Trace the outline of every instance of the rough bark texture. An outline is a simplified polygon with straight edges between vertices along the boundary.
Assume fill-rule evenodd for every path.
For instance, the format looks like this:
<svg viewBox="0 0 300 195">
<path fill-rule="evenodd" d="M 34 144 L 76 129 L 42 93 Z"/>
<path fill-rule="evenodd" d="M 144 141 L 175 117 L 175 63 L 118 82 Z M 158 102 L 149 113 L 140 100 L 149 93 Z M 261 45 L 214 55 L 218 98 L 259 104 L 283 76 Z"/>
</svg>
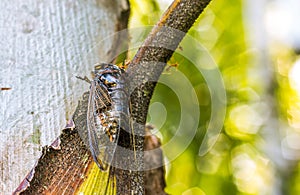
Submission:
<svg viewBox="0 0 300 195">
<path fill-rule="evenodd" d="M 137 154 L 136 160 L 139 168 L 143 169 L 145 167 L 144 162 L 144 141 L 143 137 L 145 134 L 145 123 L 147 118 L 148 108 L 156 83 L 166 64 L 185 35 L 210 1 L 211 0 L 194 1 L 196 0 L 175 0 L 163 15 L 160 20 L 152 30 L 142 46 L 139 49 L 133 60 L 129 65 L 127 70 L 128 76 L 124 79 L 127 79 L 129 93 L 132 106 L 131 110 L 132 118 L 134 122 L 133 126 L 136 137 L 135 139 Z M 137 179 L 139 181 L 143 181 L 145 172 L 140 171 L 129 177 L 133 181 Z M 129 171 L 125 170 L 120 170 L 121 175 L 128 175 L 133 174 Z M 141 187 L 138 192 L 143 193 Z M 129 194 L 129 191 L 123 194 Z"/>
<path fill-rule="evenodd" d="M 88 167 L 92 165 L 93 159 L 86 147 L 82 141 L 76 129 L 67 129 L 62 132 L 60 137 L 50 146 L 45 146 L 43 149 L 43 153 L 36 166 L 27 176 L 18 188 L 13 194 L 31 195 L 34 194 L 60 194 L 71 195 L 75 193 L 76 191 L 84 181 L 85 177 L 83 177 L 90 168 Z"/>
<path fill-rule="evenodd" d="M 144 124 L 146 122 L 148 107 L 155 85 L 156 80 L 157 81 L 167 62 L 170 58 L 180 42 L 207 5 L 208 5 L 211 0 L 201 0 L 197 1 L 193 0 L 175 0 L 164 14 L 161 19 L 152 30 L 142 46 L 140 48 L 132 61 L 128 67 L 128 76 L 130 83 L 130 90 L 132 90 L 131 96 L 132 108 L 132 118 L 138 123 Z M 149 81 L 155 81 L 150 83 L 146 83 Z"/>
</svg>

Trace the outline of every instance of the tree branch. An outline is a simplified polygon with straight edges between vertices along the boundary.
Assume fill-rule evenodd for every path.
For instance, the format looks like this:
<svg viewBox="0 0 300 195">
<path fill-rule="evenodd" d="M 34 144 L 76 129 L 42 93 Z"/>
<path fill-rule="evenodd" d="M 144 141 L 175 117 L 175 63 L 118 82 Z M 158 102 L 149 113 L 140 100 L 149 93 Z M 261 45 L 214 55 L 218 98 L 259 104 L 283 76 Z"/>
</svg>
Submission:
<svg viewBox="0 0 300 195">
<path fill-rule="evenodd" d="M 131 117 L 133 121 L 134 136 L 135 142 L 136 158 L 131 157 L 132 162 L 136 162 L 139 171 L 135 172 L 124 170 L 119 170 L 120 178 L 127 175 L 133 185 L 132 191 L 141 193 L 145 192 L 144 183 L 145 172 L 141 170 L 145 170 L 144 159 L 144 146 L 145 124 L 147 118 L 148 108 L 156 83 L 166 64 L 185 35 L 210 1 L 211 0 L 175 0 L 170 6 L 153 29 L 141 47 L 128 67 L 125 82 L 128 88 L 128 94 L 130 94 L 131 108 Z M 118 186 L 121 188 L 126 184 L 119 180 Z M 134 186 L 136 180 L 138 180 L 140 186 Z M 131 191 L 125 191 L 121 194 L 129 194 Z M 121 158 L 119 162 L 123 162 L 127 158 Z"/>
<path fill-rule="evenodd" d="M 148 106 L 155 87 L 155 83 L 150 84 L 146 84 L 147 81 L 157 81 L 166 64 L 165 64 L 170 58 L 180 42 L 207 5 L 208 5 L 211 0 L 175 0 L 169 7 L 163 15 L 160 20 L 153 29 L 143 44 L 139 49 L 133 60 L 129 65 L 127 70 L 131 88 L 140 87 L 131 94 L 132 110 L 132 117 L 139 123 L 144 124 L 147 117 Z"/>
</svg>

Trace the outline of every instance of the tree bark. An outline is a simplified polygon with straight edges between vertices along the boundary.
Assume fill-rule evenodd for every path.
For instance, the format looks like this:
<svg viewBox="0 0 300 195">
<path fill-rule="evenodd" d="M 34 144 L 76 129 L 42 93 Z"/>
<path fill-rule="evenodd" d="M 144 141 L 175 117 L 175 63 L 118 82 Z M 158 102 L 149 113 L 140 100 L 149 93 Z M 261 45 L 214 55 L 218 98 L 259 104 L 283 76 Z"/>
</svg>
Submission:
<svg viewBox="0 0 300 195">
<path fill-rule="evenodd" d="M 142 45 L 128 67 L 125 81 L 128 85 L 128 94 L 130 94 L 131 108 L 131 117 L 133 121 L 133 125 L 136 147 L 136 159 L 139 171 L 136 174 L 126 170 L 120 170 L 121 175 L 133 175 L 129 178 L 134 182 L 138 177 L 138 181 L 142 181 L 146 174 L 141 170 L 145 169 L 144 160 L 144 146 L 145 124 L 147 118 L 148 108 L 156 83 L 166 64 L 181 41 L 189 29 L 191 28 L 195 21 L 203 11 L 205 7 L 209 4 L 210 0 L 195 1 L 193 0 L 175 0 L 169 7 L 155 26 Z M 136 192 L 141 192 L 141 188 Z M 125 192 L 124 194 L 129 194 L 129 192 Z M 141 182 L 142 186 L 145 182 Z M 121 187 L 124 184 L 120 183 Z"/>
</svg>

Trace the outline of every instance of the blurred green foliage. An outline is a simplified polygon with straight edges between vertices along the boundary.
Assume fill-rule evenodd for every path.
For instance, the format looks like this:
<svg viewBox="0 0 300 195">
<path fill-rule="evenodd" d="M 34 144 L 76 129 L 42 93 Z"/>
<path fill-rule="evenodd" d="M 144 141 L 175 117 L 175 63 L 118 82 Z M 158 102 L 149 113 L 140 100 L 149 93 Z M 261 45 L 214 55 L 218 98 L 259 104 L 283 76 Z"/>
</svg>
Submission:
<svg viewBox="0 0 300 195">
<path fill-rule="evenodd" d="M 148 121 L 156 126 L 160 130 L 154 131 L 162 140 L 166 164 L 167 193 L 174 194 L 205 194 L 209 195 L 218 194 L 269 194 L 278 193 L 300 194 L 299 180 L 300 176 L 300 171 L 298 163 L 293 161 L 291 173 L 281 173 L 286 170 L 279 167 L 260 146 L 268 142 L 265 138 L 263 129 L 271 123 L 278 128 L 284 124 L 288 126 L 292 120 L 299 125 L 299 94 L 290 87 L 289 72 L 295 59 L 293 52 L 272 51 L 274 62 L 272 67 L 256 63 L 257 55 L 249 45 L 243 13 L 243 0 L 224 1 L 220 0 L 213 0 L 188 34 L 195 40 L 184 39 L 177 50 L 173 55 L 161 77 L 161 81 L 156 88 L 149 111 Z M 205 135 L 210 133 L 207 129 L 212 116 L 213 90 L 200 70 L 204 69 L 209 70 L 211 66 L 210 56 L 214 61 L 222 76 L 227 97 L 226 102 L 226 115 L 223 127 L 218 137 L 213 137 L 207 141 L 215 143 L 205 155 L 198 155 Z M 158 1 L 131 0 L 132 12 L 130 23 L 130 27 L 153 25 L 158 21 L 166 6 Z M 262 76 L 261 70 L 273 68 L 269 77 Z M 181 87 L 183 82 L 183 78 L 187 79 L 190 86 Z M 282 188 L 279 193 L 276 189 L 277 182 L 281 182 Z M 180 126 L 183 119 L 183 113 L 185 122 L 190 125 Z M 195 52 L 199 43 L 202 49 Z M 197 129 L 194 135 L 190 127 Z M 195 111 L 195 107 L 199 108 L 200 115 Z M 172 86 L 178 86 L 180 93 Z M 193 140 L 188 142 L 191 135 Z M 278 129 L 272 129 L 275 133 Z M 184 53 L 190 55 L 185 57 Z"/>
</svg>

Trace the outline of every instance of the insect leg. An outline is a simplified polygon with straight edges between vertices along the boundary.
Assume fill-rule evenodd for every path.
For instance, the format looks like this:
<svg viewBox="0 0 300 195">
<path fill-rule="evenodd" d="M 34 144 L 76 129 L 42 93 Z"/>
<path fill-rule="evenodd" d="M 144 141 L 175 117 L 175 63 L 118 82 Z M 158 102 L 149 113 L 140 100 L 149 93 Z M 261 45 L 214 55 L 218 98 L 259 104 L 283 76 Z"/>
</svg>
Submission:
<svg viewBox="0 0 300 195">
<path fill-rule="evenodd" d="M 82 77 L 80 76 L 76 76 L 76 78 L 87 82 L 90 83 L 91 83 L 91 80 L 86 76 Z"/>
</svg>

